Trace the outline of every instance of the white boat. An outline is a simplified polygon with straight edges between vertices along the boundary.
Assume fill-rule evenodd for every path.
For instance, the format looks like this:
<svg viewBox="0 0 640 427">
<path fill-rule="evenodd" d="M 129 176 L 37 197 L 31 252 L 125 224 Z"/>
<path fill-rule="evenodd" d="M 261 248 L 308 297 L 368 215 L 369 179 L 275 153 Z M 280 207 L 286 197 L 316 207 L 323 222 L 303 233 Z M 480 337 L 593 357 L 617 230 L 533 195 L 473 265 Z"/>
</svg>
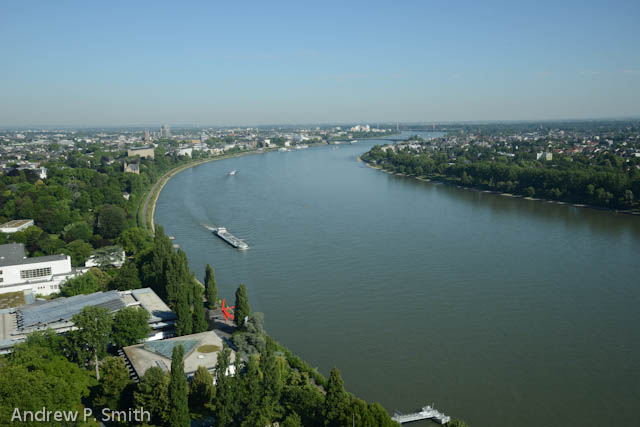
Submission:
<svg viewBox="0 0 640 427">
<path fill-rule="evenodd" d="M 235 170 L 230 171 L 229 174 L 231 176 L 235 175 L 237 172 L 237 170 L 233 169 Z"/>
<path fill-rule="evenodd" d="M 225 227 L 218 227 L 213 230 L 213 233 L 232 246 L 236 248 L 242 250 L 246 250 L 250 247 L 242 240 L 236 237 L 229 233 Z"/>
</svg>

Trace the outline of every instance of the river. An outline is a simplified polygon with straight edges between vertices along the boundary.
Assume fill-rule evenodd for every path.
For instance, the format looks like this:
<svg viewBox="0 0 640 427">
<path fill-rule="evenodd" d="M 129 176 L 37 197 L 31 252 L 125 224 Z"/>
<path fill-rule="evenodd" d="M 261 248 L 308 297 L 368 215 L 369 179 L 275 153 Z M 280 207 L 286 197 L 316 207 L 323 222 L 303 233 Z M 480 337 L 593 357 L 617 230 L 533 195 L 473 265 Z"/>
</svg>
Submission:
<svg viewBox="0 0 640 427">
<path fill-rule="evenodd" d="M 335 365 L 341 370 L 347 389 L 367 400 L 380 402 L 389 410 L 409 412 L 430 402 L 448 415 L 466 420 L 472 427 L 640 425 L 640 218 L 608 212 L 512 198 L 394 176 L 367 167 L 356 159 L 376 142 L 369 140 L 350 145 L 316 147 L 292 152 L 272 152 L 204 164 L 181 172 L 169 181 L 159 197 L 155 218 L 187 253 L 192 269 L 202 281 L 206 262 L 214 266 L 221 294 L 231 300 L 238 283 L 246 283 L 253 311 L 265 312 L 266 328 L 272 336 L 325 374 Z M 224 226 L 252 247 L 246 252 L 235 250 L 206 230 L 203 225 Z"/>
</svg>

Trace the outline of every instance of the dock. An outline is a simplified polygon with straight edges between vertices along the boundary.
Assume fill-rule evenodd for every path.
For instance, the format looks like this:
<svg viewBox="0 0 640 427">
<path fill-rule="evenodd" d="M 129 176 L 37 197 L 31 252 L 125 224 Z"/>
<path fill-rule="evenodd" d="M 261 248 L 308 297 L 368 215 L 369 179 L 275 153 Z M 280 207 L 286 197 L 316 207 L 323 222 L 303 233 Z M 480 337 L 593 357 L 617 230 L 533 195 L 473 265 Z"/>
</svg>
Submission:
<svg viewBox="0 0 640 427">
<path fill-rule="evenodd" d="M 214 234 L 215 234 L 230 245 L 236 248 L 242 250 L 246 250 L 250 247 L 242 240 L 234 236 L 228 232 L 226 228 L 222 227 L 219 227 L 212 230 Z"/>
<path fill-rule="evenodd" d="M 447 423 L 451 420 L 450 417 L 440 412 L 431 406 L 427 405 L 418 412 L 413 413 L 409 414 L 402 414 L 396 411 L 396 412 L 392 418 L 392 420 L 401 424 L 422 420 L 426 420 L 428 419 L 436 422 L 442 425 Z"/>
</svg>

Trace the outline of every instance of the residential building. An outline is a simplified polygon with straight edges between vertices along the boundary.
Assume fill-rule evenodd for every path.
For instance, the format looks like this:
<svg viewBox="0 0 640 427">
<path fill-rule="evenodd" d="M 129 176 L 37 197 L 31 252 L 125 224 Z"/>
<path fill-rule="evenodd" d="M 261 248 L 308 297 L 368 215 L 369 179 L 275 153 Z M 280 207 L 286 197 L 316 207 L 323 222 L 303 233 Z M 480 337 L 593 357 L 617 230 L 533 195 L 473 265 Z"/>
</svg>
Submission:
<svg viewBox="0 0 640 427">
<path fill-rule="evenodd" d="M 142 158 L 149 158 L 153 159 L 155 154 L 154 153 L 155 148 L 152 146 L 148 146 L 146 147 L 137 147 L 128 149 L 128 154 L 127 152 L 128 157 L 134 157 L 138 156 Z"/>
<path fill-rule="evenodd" d="M 125 160 L 124 165 L 124 172 L 132 173 L 136 174 L 140 174 L 140 168 L 138 163 L 134 163 L 128 164 Z"/>
</svg>

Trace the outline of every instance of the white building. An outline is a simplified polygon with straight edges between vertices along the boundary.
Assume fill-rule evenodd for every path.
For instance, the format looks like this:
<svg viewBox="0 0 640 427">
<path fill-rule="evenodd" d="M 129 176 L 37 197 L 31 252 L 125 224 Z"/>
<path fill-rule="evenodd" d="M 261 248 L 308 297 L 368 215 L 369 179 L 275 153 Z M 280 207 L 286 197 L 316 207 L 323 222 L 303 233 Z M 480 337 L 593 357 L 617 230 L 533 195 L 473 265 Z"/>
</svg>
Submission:
<svg viewBox="0 0 640 427">
<path fill-rule="evenodd" d="M 180 147 L 177 151 L 177 155 L 182 156 L 187 156 L 192 157 L 193 149 L 193 147 Z"/>
<path fill-rule="evenodd" d="M 123 266 L 126 260 L 124 248 L 114 246 L 112 247 L 106 247 L 95 250 L 93 254 L 89 257 L 85 263 L 85 267 L 101 267 L 110 265 L 119 268 Z"/>
<path fill-rule="evenodd" d="M 34 220 L 30 219 L 23 219 L 21 220 L 15 220 L 9 221 L 1 225 L 0 226 L 0 232 L 9 234 L 17 232 L 24 230 L 29 227 L 34 225 Z"/>
<path fill-rule="evenodd" d="M 61 285 L 67 280 L 85 271 L 72 268 L 70 256 L 62 254 L 27 258 L 23 243 L 13 243 L 0 246 L 0 294 L 19 291 L 30 291 L 34 294 L 47 295 L 59 292 Z"/>
<path fill-rule="evenodd" d="M 536 160 L 540 160 L 540 159 L 548 161 L 551 161 L 553 158 L 553 153 L 551 152 L 543 152 L 539 153 L 536 153 Z"/>
</svg>

